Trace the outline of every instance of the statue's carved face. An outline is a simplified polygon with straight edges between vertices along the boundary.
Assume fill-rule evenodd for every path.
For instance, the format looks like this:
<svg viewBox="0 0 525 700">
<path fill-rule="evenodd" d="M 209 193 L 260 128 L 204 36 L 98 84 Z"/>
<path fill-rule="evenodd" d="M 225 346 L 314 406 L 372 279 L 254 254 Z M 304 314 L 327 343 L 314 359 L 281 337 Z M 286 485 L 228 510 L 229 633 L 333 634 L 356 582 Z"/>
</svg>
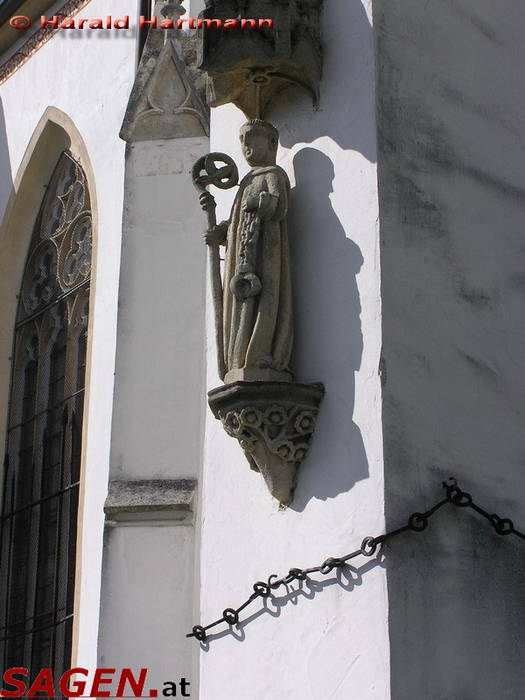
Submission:
<svg viewBox="0 0 525 700">
<path fill-rule="evenodd" d="M 277 145 L 277 139 L 265 129 L 255 125 L 249 128 L 242 129 L 240 136 L 243 154 L 249 165 L 253 167 L 271 165 L 275 164 Z"/>
</svg>

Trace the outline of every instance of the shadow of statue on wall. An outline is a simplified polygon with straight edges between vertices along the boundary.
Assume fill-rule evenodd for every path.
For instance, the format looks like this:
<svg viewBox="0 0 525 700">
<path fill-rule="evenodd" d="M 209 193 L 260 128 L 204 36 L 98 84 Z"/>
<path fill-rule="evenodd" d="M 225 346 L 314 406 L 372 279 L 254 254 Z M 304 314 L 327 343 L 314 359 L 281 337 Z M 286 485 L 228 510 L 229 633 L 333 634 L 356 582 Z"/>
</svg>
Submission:
<svg viewBox="0 0 525 700">
<path fill-rule="evenodd" d="M 353 420 L 355 393 L 355 373 L 360 369 L 363 347 L 360 316 L 361 308 L 356 277 L 364 261 L 359 247 L 345 235 L 345 231 L 330 202 L 334 170 L 331 160 L 321 152 L 312 148 L 304 148 L 294 156 L 296 187 L 292 190 L 289 221 L 294 299 L 295 333 L 293 368 L 300 381 L 307 382 L 321 379 L 325 385 L 326 391 L 309 457 L 301 467 L 297 487 L 291 509 L 301 512 L 311 498 L 328 499 L 348 491 L 359 481 L 368 477 L 368 463 L 360 430 Z"/>
<path fill-rule="evenodd" d="M 320 86 L 319 109 L 313 110 L 311 98 L 300 88 L 291 87 L 286 90 L 282 97 L 272 103 L 270 120 L 279 128 L 281 144 L 286 147 L 292 147 L 299 142 L 310 143 L 323 136 L 330 137 L 342 150 L 353 150 L 360 153 L 370 162 L 377 162 L 376 129 L 370 126 L 375 123 L 375 69 L 373 29 L 361 0 L 345 0 L 345 2 L 325 2 L 321 16 L 321 31 L 323 50 L 323 75 Z M 290 114 L 301 115 L 300 119 L 290 119 Z"/>
</svg>

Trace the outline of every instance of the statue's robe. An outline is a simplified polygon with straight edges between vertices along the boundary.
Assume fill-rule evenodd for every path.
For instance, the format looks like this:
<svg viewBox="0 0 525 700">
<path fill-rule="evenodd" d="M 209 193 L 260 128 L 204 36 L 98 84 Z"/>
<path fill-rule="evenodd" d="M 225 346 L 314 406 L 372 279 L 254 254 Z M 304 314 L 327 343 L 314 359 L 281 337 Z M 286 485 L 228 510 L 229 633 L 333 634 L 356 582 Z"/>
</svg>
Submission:
<svg viewBox="0 0 525 700">
<path fill-rule="evenodd" d="M 291 378 L 290 361 L 293 341 L 292 314 L 292 295 L 286 220 L 290 187 L 288 178 L 284 170 L 278 166 L 253 168 L 241 181 L 233 206 L 228 229 L 224 276 L 223 318 L 224 328 L 224 354 L 227 374 L 230 370 L 264 368 L 283 373 L 282 378 Z M 243 205 L 248 198 L 257 198 L 261 192 L 267 192 L 278 200 L 275 209 L 270 218 L 262 216 L 255 253 L 254 271 L 263 286 L 258 295 L 239 300 L 231 293 L 230 282 L 239 270 L 238 262 L 244 225 L 250 217 L 243 215 Z"/>
</svg>

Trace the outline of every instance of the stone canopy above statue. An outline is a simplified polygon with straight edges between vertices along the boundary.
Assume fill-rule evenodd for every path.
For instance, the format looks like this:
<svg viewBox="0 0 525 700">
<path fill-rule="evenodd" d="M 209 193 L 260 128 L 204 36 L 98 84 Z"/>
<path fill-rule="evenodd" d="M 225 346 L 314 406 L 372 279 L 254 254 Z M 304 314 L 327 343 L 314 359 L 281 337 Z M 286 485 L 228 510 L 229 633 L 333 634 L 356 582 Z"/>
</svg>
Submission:
<svg viewBox="0 0 525 700">
<path fill-rule="evenodd" d="M 200 67 L 208 76 L 207 95 L 210 106 L 215 107 L 231 102 L 239 107 L 248 118 L 263 118 L 270 104 L 276 95 L 290 85 L 299 86 L 311 95 L 314 104 L 318 104 L 322 64 L 322 58 L 319 31 L 320 11 L 323 0 L 207 0 L 206 8 L 200 16 L 204 19 L 273 19 L 273 28 L 248 27 L 235 29 L 210 27 L 202 30 L 200 45 Z"/>
</svg>

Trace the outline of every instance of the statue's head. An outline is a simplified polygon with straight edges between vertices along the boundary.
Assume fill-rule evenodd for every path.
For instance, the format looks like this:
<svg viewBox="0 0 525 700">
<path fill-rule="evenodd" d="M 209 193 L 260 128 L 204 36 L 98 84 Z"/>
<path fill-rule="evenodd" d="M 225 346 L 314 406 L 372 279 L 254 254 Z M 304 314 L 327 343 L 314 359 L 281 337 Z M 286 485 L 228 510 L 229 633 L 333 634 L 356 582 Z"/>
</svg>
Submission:
<svg viewBox="0 0 525 700">
<path fill-rule="evenodd" d="M 241 127 L 240 138 L 244 157 L 250 166 L 254 167 L 261 166 L 275 165 L 279 136 L 277 129 L 268 122 L 258 119 L 254 119 L 247 122 Z"/>
</svg>

